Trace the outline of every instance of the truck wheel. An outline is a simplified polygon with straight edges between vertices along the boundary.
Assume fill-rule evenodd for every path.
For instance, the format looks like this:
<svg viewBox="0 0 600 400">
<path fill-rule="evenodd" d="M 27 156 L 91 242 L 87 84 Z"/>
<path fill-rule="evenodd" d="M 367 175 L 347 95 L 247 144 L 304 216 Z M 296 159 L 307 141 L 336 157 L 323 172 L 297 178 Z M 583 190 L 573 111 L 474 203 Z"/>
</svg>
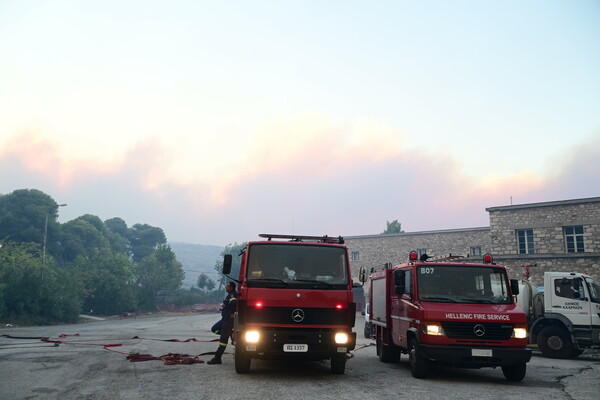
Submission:
<svg viewBox="0 0 600 400">
<path fill-rule="evenodd" d="M 570 336 L 564 329 L 552 326 L 550 326 L 541 330 L 537 339 L 538 346 L 543 355 L 550 358 L 563 359 L 571 357 L 574 349 Z"/>
<path fill-rule="evenodd" d="M 250 370 L 251 358 L 249 354 L 241 348 L 242 344 L 238 344 L 235 348 L 235 369 L 237 373 L 246 373 Z"/>
<path fill-rule="evenodd" d="M 345 353 L 339 353 L 341 354 L 336 354 L 331 357 L 331 372 L 335 374 L 344 374 L 345 370 L 345 367 L 347 358 Z"/>
<path fill-rule="evenodd" d="M 371 336 L 371 325 L 369 323 L 365 323 L 364 330 L 364 334 L 365 338 L 370 338 Z"/>
<path fill-rule="evenodd" d="M 399 362 L 400 356 L 400 352 L 399 348 L 393 345 L 385 346 L 382 341 L 381 335 L 381 331 L 378 330 L 377 333 L 376 343 L 377 347 L 377 353 L 381 362 L 388 363 Z"/>
<path fill-rule="evenodd" d="M 523 380 L 525 376 L 526 372 L 526 363 L 521 363 L 521 364 L 502 366 L 502 371 L 505 377 L 508 381 L 515 382 L 519 382 Z"/>
<path fill-rule="evenodd" d="M 429 362 L 420 352 L 417 347 L 417 342 L 414 338 L 410 340 L 409 347 L 409 362 L 412 375 L 416 378 L 425 378 L 427 375 L 428 366 Z"/>
</svg>

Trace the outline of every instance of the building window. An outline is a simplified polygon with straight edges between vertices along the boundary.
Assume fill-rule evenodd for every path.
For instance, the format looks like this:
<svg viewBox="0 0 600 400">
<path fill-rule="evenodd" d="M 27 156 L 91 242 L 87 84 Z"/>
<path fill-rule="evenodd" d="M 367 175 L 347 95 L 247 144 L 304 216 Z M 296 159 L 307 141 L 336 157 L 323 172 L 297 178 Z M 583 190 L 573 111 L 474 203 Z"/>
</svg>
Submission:
<svg viewBox="0 0 600 400">
<path fill-rule="evenodd" d="M 535 253 L 533 237 L 533 229 L 522 229 L 516 231 L 518 248 L 518 254 L 533 254 Z"/>
<path fill-rule="evenodd" d="M 475 256 L 480 256 L 482 255 L 482 251 L 481 246 L 471 246 L 470 249 L 470 255 Z"/>
<path fill-rule="evenodd" d="M 352 251 L 351 254 L 351 261 L 359 261 L 360 259 L 360 252 L 358 251 Z"/>
<path fill-rule="evenodd" d="M 566 248 L 567 253 L 585 252 L 584 245 L 583 226 L 571 226 L 569 227 L 564 227 L 564 232 Z"/>
</svg>

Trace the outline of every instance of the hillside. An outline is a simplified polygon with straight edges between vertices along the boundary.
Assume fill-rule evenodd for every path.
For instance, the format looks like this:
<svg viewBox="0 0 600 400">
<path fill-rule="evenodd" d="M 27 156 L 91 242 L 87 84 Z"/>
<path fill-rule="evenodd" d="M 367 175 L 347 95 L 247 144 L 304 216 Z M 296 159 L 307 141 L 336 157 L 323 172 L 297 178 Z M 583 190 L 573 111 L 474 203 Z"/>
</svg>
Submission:
<svg viewBox="0 0 600 400">
<path fill-rule="evenodd" d="M 183 286 L 188 287 L 195 286 L 199 275 L 203 273 L 207 274 L 210 278 L 216 281 L 218 278 L 218 273 L 214 270 L 216 262 L 222 259 L 221 253 L 224 248 L 219 246 L 205 245 L 175 242 L 168 243 L 178 259 L 182 264 L 185 275 Z"/>
</svg>

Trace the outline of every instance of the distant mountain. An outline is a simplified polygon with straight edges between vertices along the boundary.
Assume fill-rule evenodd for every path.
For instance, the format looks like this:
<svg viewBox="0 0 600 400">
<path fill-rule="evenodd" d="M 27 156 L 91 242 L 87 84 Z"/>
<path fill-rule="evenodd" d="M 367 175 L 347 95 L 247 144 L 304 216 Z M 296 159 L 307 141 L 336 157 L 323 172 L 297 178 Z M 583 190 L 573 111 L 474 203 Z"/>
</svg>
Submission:
<svg viewBox="0 0 600 400">
<path fill-rule="evenodd" d="M 175 254 L 178 261 L 182 263 L 183 268 L 185 275 L 183 286 L 186 287 L 196 286 L 197 280 L 201 273 L 205 273 L 210 278 L 215 281 L 220 277 L 214 268 L 217 261 L 222 260 L 222 252 L 225 248 L 219 246 L 205 245 L 176 242 L 168 242 L 171 248 Z"/>
</svg>

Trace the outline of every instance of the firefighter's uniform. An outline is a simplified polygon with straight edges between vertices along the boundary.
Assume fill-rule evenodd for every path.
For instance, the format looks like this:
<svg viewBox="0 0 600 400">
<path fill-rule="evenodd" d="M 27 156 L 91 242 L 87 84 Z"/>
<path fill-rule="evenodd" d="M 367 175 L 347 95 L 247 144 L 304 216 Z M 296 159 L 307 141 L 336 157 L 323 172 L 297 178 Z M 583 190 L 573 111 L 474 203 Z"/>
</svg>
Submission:
<svg viewBox="0 0 600 400">
<path fill-rule="evenodd" d="M 211 330 L 214 333 L 220 335 L 219 345 L 214 358 L 207 362 L 209 364 L 221 364 L 221 357 L 224 352 L 233 329 L 234 321 L 233 317 L 236 307 L 236 294 L 235 289 L 229 292 L 223 301 L 221 312 L 221 320 L 214 324 Z"/>
</svg>

